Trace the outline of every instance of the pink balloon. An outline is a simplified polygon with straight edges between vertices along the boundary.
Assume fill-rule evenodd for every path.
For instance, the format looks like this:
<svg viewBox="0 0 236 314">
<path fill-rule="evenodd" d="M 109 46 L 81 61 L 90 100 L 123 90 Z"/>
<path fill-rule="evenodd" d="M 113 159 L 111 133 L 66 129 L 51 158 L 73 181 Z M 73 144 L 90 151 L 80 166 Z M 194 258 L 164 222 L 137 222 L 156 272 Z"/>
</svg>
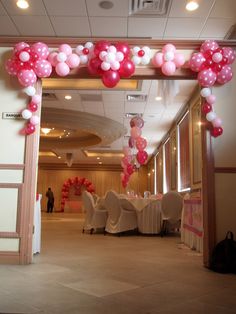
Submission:
<svg viewBox="0 0 236 314">
<path fill-rule="evenodd" d="M 41 101 L 41 96 L 36 94 L 33 96 L 32 97 L 32 102 L 35 104 L 39 104 Z"/>
<path fill-rule="evenodd" d="M 36 116 L 32 116 L 30 119 L 30 123 L 34 125 L 35 125 L 39 124 L 40 120 L 39 117 L 35 115 Z"/>
<path fill-rule="evenodd" d="M 164 57 L 163 53 L 157 52 L 159 53 L 156 53 L 153 57 L 152 61 L 153 65 L 157 67 L 161 67 L 163 65 L 164 61 Z"/>
<path fill-rule="evenodd" d="M 172 44 L 166 44 L 162 49 L 162 53 L 171 52 L 175 53 L 176 49 L 176 47 Z"/>
<path fill-rule="evenodd" d="M 213 126 L 216 127 L 221 127 L 222 125 L 222 120 L 218 117 L 217 117 L 211 121 Z"/>
<path fill-rule="evenodd" d="M 174 62 L 177 68 L 182 66 L 183 64 L 184 66 L 185 60 L 184 55 L 180 53 L 175 53 L 174 60 Z"/>
<path fill-rule="evenodd" d="M 126 167 L 127 165 L 127 164 L 131 162 L 132 158 L 132 156 L 128 155 L 123 157 L 122 157 L 121 161 Z"/>
<path fill-rule="evenodd" d="M 236 57 L 236 51 L 229 47 L 224 47 L 222 48 L 223 54 L 223 56 L 227 58 L 227 64 L 232 64 L 234 61 Z"/>
<path fill-rule="evenodd" d="M 105 71 L 102 77 L 102 81 L 103 83 L 106 87 L 111 88 L 115 87 L 118 83 L 120 79 L 120 76 L 118 72 L 117 71 L 109 70 L 107 71 Z"/>
<path fill-rule="evenodd" d="M 15 54 L 20 51 L 27 47 L 28 47 L 30 46 L 26 43 L 24 42 L 20 42 L 16 44 L 14 48 L 14 54 Z"/>
<path fill-rule="evenodd" d="M 41 42 L 36 42 L 38 43 L 33 44 L 31 48 L 32 52 L 36 53 L 39 57 L 41 59 L 47 59 L 47 58 L 49 54 L 49 49 L 47 45 Z"/>
<path fill-rule="evenodd" d="M 46 60 L 42 59 L 44 60 L 38 60 L 35 62 L 34 69 L 37 76 L 41 78 L 48 77 L 51 75 L 52 70 L 52 66 L 50 62 Z"/>
<path fill-rule="evenodd" d="M 70 45 L 66 44 L 61 44 L 58 49 L 60 53 L 61 52 L 62 52 L 64 53 L 68 56 L 72 54 L 72 49 Z"/>
<path fill-rule="evenodd" d="M 57 58 L 58 53 L 57 52 L 54 52 L 50 53 L 48 57 L 48 61 L 50 62 L 53 67 L 55 67 L 57 64 L 58 63 Z"/>
<path fill-rule="evenodd" d="M 165 75 L 169 76 L 174 74 L 176 70 L 176 66 L 174 62 L 172 61 L 168 61 L 164 63 L 161 68 L 164 75 Z"/>
<path fill-rule="evenodd" d="M 213 86 L 216 80 L 217 76 L 215 72 L 214 72 L 210 69 L 206 69 L 201 71 L 198 73 L 198 81 L 200 85 L 204 87 L 208 87 Z"/>
<path fill-rule="evenodd" d="M 76 54 L 72 54 L 70 55 L 69 55 L 66 61 L 66 62 L 70 68 L 74 68 L 78 67 L 80 63 L 80 59 L 78 55 Z"/>
<path fill-rule="evenodd" d="M 137 138 L 136 139 L 136 147 L 139 151 L 143 151 L 146 147 L 147 146 L 147 142 L 146 139 L 142 138 L 143 137 L 139 137 Z"/>
<path fill-rule="evenodd" d="M 135 126 L 139 127 L 137 128 L 142 128 L 144 126 L 144 122 L 142 118 L 137 116 L 135 117 L 130 120 L 130 124 L 131 128 Z"/>
<path fill-rule="evenodd" d="M 196 53 L 193 53 L 189 62 L 189 66 L 192 71 L 199 72 L 201 68 L 202 65 L 206 60 L 202 53 L 200 52 Z"/>
<path fill-rule="evenodd" d="M 129 137 L 128 143 L 130 148 L 133 148 L 135 145 L 135 139 L 133 137 Z"/>
<path fill-rule="evenodd" d="M 131 155 L 131 151 L 130 147 L 126 146 L 124 148 L 123 146 L 123 151 L 125 156 Z"/>
<path fill-rule="evenodd" d="M 69 66 L 64 62 L 59 62 L 56 66 L 55 68 L 56 72 L 59 76 L 65 76 L 69 74 L 70 70 Z"/>
<path fill-rule="evenodd" d="M 211 105 L 215 103 L 216 99 L 216 96 L 215 95 L 211 95 L 207 97 L 206 98 L 207 103 L 211 104 Z"/>
<path fill-rule="evenodd" d="M 137 155 L 136 156 L 137 160 L 141 166 L 142 165 L 145 164 L 148 158 L 148 155 L 146 151 L 138 151 Z"/>
<path fill-rule="evenodd" d="M 19 67 L 18 66 L 18 62 L 16 60 L 12 59 L 8 59 L 5 64 L 5 68 L 8 73 L 9 74 L 15 76 L 17 75 Z"/>
<path fill-rule="evenodd" d="M 29 86 L 34 85 L 36 83 L 37 79 L 37 77 L 34 71 L 32 70 L 22 70 L 18 73 L 17 77 L 18 75 L 18 80 L 21 85 L 26 87 Z"/>
<path fill-rule="evenodd" d="M 134 171 L 134 168 L 132 164 L 127 164 L 127 173 L 130 175 L 132 175 Z"/>
<path fill-rule="evenodd" d="M 232 79 L 233 75 L 232 69 L 230 65 L 224 65 L 221 70 L 222 71 L 218 72 L 217 77 L 217 82 L 220 84 L 224 84 L 228 82 Z"/>
<path fill-rule="evenodd" d="M 143 131 L 139 128 L 135 126 L 133 127 L 132 127 L 130 131 L 131 135 L 131 137 L 135 139 L 141 136 L 142 132 Z"/>
<path fill-rule="evenodd" d="M 206 52 L 207 50 L 211 50 L 213 51 L 217 49 L 218 47 L 219 49 L 219 47 L 218 43 L 212 40 L 207 40 L 201 45 L 200 50 L 202 52 Z"/>
</svg>

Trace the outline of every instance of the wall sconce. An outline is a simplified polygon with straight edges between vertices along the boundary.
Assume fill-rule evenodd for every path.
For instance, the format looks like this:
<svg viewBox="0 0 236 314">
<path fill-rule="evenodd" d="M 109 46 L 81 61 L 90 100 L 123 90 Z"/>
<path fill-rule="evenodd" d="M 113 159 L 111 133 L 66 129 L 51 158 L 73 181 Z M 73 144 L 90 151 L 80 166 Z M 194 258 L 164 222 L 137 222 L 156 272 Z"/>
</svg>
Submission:
<svg viewBox="0 0 236 314">
<path fill-rule="evenodd" d="M 41 128 L 42 133 L 45 135 L 47 135 L 51 130 L 51 128 Z"/>
</svg>

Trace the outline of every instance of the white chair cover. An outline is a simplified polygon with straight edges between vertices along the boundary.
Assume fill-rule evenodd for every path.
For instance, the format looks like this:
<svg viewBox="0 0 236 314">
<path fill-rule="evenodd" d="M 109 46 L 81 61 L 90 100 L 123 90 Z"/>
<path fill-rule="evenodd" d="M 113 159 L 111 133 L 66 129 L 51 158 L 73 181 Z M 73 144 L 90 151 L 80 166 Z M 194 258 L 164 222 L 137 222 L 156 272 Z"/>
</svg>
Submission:
<svg viewBox="0 0 236 314">
<path fill-rule="evenodd" d="M 109 233 L 120 233 L 126 231 L 133 230 L 137 228 L 137 219 L 136 212 L 133 210 L 127 210 L 123 208 L 120 201 L 119 196 L 116 192 L 112 191 L 108 191 L 105 197 L 105 205 L 108 211 L 108 217 L 105 230 Z"/>
<path fill-rule="evenodd" d="M 140 233 L 149 234 L 158 234 L 161 232 L 162 220 L 161 208 L 161 204 L 160 200 L 153 200 L 148 204 L 140 211 L 137 212 L 138 222 L 138 228 Z"/>
<path fill-rule="evenodd" d="M 163 221 L 165 221 L 168 223 L 167 228 L 169 230 L 176 228 L 180 228 L 181 217 L 183 206 L 183 197 L 177 192 L 174 191 L 170 191 L 163 195 L 162 200 L 161 208 L 162 210 L 162 215 Z"/>
<path fill-rule="evenodd" d="M 105 228 L 106 224 L 107 216 L 107 210 L 101 210 L 96 209 L 94 202 L 93 196 L 89 192 L 85 191 L 82 194 L 83 207 L 85 211 L 85 220 L 83 230 L 91 230 L 89 231 L 95 230 L 99 228 Z"/>
</svg>

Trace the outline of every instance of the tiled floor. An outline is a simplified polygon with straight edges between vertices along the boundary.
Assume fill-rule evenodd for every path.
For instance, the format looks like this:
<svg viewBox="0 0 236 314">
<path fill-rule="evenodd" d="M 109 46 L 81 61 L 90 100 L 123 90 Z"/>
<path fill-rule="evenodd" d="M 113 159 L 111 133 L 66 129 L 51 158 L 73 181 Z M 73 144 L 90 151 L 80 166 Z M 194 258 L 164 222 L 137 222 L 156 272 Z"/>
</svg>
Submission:
<svg viewBox="0 0 236 314">
<path fill-rule="evenodd" d="M 216 274 L 202 267 L 202 257 L 179 243 L 180 238 L 176 236 L 160 237 L 130 235 L 121 237 L 99 234 L 82 234 L 82 214 L 54 214 L 44 214 L 42 218 L 42 246 L 41 253 L 36 255 L 32 264 L 27 266 L 8 266 L 0 265 L 0 313 L 28 313 L 115 314 L 153 314 L 164 313 L 169 314 L 176 313 L 200 314 L 198 313 L 217 314 L 236 313 L 236 276 Z"/>
</svg>

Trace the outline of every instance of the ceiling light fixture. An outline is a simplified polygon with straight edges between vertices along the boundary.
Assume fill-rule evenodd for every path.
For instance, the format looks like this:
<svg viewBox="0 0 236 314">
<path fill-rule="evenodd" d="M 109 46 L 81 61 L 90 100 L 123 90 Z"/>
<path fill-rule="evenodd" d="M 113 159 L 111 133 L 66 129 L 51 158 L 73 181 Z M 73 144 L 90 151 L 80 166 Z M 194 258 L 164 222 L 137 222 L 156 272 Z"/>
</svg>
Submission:
<svg viewBox="0 0 236 314">
<path fill-rule="evenodd" d="M 111 1 L 101 1 L 100 3 L 99 1 L 99 6 L 103 9 L 107 9 L 105 10 L 110 9 L 115 5 L 111 2 Z"/>
<path fill-rule="evenodd" d="M 72 98 L 72 96 L 70 95 L 65 95 L 65 99 L 67 100 L 71 100 Z"/>
<path fill-rule="evenodd" d="M 41 128 L 42 133 L 46 135 L 51 131 L 51 128 Z"/>
<path fill-rule="evenodd" d="M 199 5 L 197 1 L 195 0 L 190 0 L 192 1 L 187 1 L 186 8 L 186 10 L 190 11 L 194 11 L 194 10 L 198 9 Z"/>
<path fill-rule="evenodd" d="M 27 9 L 29 7 L 29 3 L 25 0 L 18 0 L 16 4 L 18 8 L 19 7 L 21 9 Z"/>
</svg>

